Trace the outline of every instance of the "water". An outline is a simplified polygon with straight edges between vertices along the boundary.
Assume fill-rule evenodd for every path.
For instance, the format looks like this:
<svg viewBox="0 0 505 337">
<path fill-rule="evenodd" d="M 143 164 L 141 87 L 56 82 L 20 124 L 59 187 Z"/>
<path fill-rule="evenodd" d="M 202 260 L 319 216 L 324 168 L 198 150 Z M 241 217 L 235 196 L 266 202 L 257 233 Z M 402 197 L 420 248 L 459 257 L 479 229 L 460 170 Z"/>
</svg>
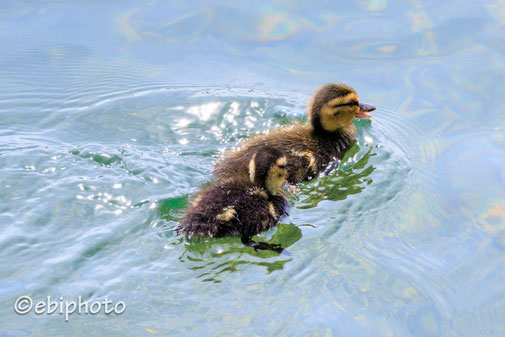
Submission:
<svg viewBox="0 0 505 337">
<path fill-rule="evenodd" d="M 505 63 L 505 3 L 501 1 L 414 1 L 360 0 L 351 2 L 226 2 L 174 3 L 130 1 L 121 3 L 40 1 L 31 3 L 4 1 L 0 6 L 0 224 L 0 332 L 1 336 L 154 335 L 496 336 L 505 335 Z M 298 192 L 290 192 L 291 212 L 276 229 L 260 234 L 260 239 L 284 245 L 291 255 L 254 251 L 235 237 L 188 244 L 172 232 L 191 194 L 210 179 L 210 171 L 218 156 L 247 136 L 305 118 L 305 106 L 314 90 L 325 82 L 344 82 L 355 88 L 361 100 L 378 106 L 372 121 L 356 121 L 360 136 L 340 168 L 329 176 L 301 184 Z M 71 314 L 67 323 L 63 314 L 15 314 L 14 301 L 25 294 L 37 302 L 52 299 L 124 302 L 127 310 L 121 314 Z"/>
</svg>

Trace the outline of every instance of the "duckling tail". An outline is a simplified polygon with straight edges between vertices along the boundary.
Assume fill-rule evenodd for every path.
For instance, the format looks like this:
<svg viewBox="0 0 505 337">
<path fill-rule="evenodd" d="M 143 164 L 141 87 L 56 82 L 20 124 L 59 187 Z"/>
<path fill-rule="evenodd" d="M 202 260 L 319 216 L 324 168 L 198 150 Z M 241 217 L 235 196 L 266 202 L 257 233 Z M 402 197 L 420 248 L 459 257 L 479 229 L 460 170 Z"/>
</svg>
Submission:
<svg viewBox="0 0 505 337">
<path fill-rule="evenodd" d="M 200 214 L 187 214 L 176 229 L 177 234 L 184 234 L 188 238 L 198 237 L 199 238 L 204 237 L 208 237 L 212 238 L 216 236 L 217 232 L 217 228 L 216 224 L 209 222 L 205 217 Z"/>
</svg>

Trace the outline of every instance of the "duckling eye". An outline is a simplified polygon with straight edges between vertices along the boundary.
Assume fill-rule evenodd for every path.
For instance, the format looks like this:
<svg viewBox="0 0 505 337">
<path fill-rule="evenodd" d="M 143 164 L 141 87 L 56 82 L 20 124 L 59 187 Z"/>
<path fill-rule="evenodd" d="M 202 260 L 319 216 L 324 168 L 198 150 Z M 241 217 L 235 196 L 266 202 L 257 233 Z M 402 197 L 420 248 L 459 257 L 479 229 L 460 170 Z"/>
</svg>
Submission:
<svg viewBox="0 0 505 337">
<path fill-rule="evenodd" d="M 278 167 L 281 169 L 285 169 L 286 167 L 286 165 L 279 165 Z"/>
</svg>

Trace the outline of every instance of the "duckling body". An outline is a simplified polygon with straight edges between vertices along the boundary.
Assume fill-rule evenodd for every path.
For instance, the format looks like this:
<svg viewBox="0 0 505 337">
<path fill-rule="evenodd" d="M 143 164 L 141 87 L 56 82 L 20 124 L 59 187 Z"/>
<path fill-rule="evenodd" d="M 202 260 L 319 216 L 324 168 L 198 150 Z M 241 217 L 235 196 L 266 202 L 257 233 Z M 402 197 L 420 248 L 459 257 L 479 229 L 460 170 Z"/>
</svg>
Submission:
<svg viewBox="0 0 505 337">
<path fill-rule="evenodd" d="M 282 130 L 273 131 L 267 134 L 256 137 L 249 141 L 244 148 L 239 151 L 230 154 L 216 165 L 214 172 L 215 176 L 221 179 L 225 179 L 234 174 L 247 175 L 248 170 L 246 164 L 251 157 L 251 154 L 261 149 L 262 147 L 267 146 L 282 150 L 286 153 L 287 161 L 287 181 L 292 184 L 315 177 L 318 173 L 323 171 L 329 163 L 336 159 L 341 159 L 354 140 L 353 136 L 345 132 L 321 133 L 315 132 L 309 125 L 296 125 L 291 128 Z"/>
<path fill-rule="evenodd" d="M 248 164 L 249 171 L 247 176 L 238 176 L 227 179 L 206 188 L 196 195 L 191 201 L 182 221 L 176 229 L 178 233 L 183 233 L 188 237 L 219 237 L 235 235 L 241 235 L 242 239 L 249 239 L 254 235 L 269 229 L 277 224 L 282 216 L 287 214 L 288 201 L 282 189 L 286 174 L 286 158 L 280 151 L 270 148 L 264 148 L 259 152 L 255 153 Z"/>
<path fill-rule="evenodd" d="M 368 111 L 375 110 L 373 106 L 359 103 L 356 93 L 350 88 L 342 84 L 329 84 L 320 88 L 315 94 L 309 106 L 310 123 L 303 125 L 299 124 L 288 128 L 270 132 L 256 137 L 247 142 L 244 147 L 237 151 L 230 153 L 215 166 L 214 175 L 220 179 L 225 179 L 238 174 L 246 177 L 248 163 L 253 154 L 265 147 L 270 147 L 284 152 L 287 158 L 287 181 L 292 184 L 305 180 L 309 180 L 325 170 L 330 162 L 341 159 L 345 153 L 352 145 L 357 135 L 357 131 L 352 121 L 355 117 L 370 117 Z"/>
<path fill-rule="evenodd" d="M 183 232 L 189 237 L 220 237 L 238 235 L 245 237 L 250 237 L 271 228 L 277 224 L 281 216 L 286 214 L 286 206 L 288 202 L 284 196 L 270 194 L 265 190 L 247 182 L 236 179 L 230 179 L 203 191 L 194 199 L 178 229 L 179 232 Z"/>
</svg>

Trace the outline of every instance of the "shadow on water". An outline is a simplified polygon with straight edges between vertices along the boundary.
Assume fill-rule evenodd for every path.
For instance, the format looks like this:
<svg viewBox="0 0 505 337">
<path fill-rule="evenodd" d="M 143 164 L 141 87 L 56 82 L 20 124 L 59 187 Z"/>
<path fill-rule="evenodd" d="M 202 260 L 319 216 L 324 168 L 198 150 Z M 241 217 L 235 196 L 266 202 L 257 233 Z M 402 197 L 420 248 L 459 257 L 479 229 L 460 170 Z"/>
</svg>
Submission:
<svg viewBox="0 0 505 337">
<path fill-rule="evenodd" d="M 349 195 L 358 194 L 368 185 L 372 184 L 372 179 L 369 177 L 375 169 L 372 165 L 368 165 L 368 162 L 371 157 L 376 155 L 371 148 L 359 159 L 349 167 L 346 163 L 360 151 L 359 145 L 355 144 L 346 154 L 342 161 L 344 169 L 335 170 L 328 177 L 324 177 L 310 181 L 301 187 L 301 199 L 296 207 L 300 209 L 308 209 L 316 207 L 318 203 L 324 200 L 329 200 L 333 201 L 346 199 Z"/>
<path fill-rule="evenodd" d="M 302 230 L 290 222 L 289 224 L 280 224 L 274 229 L 274 233 L 269 236 L 270 231 L 253 237 L 253 241 L 280 245 L 284 250 L 281 254 L 270 250 L 263 250 L 255 251 L 253 247 L 244 246 L 239 236 L 210 239 L 197 239 L 187 240 L 181 237 L 176 238 L 172 245 L 177 246 L 184 245 L 184 250 L 178 259 L 187 265 L 188 269 L 201 272 L 195 277 L 203 281 L 219 283 L 224 275 L 241 270 L 240 265 L 251 265 L 264 267 L 268 273 L 283 269 L 285 264 L 294 259 L 287 249 L 302 237 Z M 167 199 L 160 201 L 160 217 L 178 225 L 183 210 L 187 204 L 187 197 Z"/>
</svg>

